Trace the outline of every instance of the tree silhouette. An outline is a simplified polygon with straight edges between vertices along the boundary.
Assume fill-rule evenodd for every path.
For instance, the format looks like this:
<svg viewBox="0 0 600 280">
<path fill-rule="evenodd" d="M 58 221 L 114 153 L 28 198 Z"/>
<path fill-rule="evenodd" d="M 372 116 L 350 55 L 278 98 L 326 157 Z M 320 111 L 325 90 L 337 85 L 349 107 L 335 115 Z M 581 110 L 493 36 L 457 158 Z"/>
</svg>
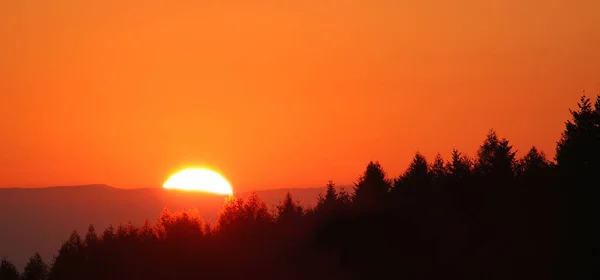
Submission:
<svg viewBox="0 0 600 280">
<path fill-rule="evenodd" d="M 161 233 L 163 239 L 181 240 L 181 239 L 185 240 L 191 238 L 199 238 L 203 236 L 204 222 L 196 209 L 185 209 L 184 211 L 177 213 L 173 213 L 167 208 L 162 212 L 157 225 L 157 231 Z M 137 230 L 135 233 L 130 233 L 130 235 L 138 235 Z M 134 226 L 129 228 L 135 228 Z M 131 230 L 127 231 L 131 232 Z"/>
<path fill-rule="evenodd" d="M 550 162 L 546 158 L 544 153 L 537 150 L 537 149 L 534 145 L 529 151 L 518 163 L 518 173 L 523 176 L 537 176 L 542 175 L 541 172 L 545 172 L 549 170 L 550 166 Z"/>
<path fill-rule="evenodd" d="M 93 225 L 89 225 L 88 230 L 88 231 L 85 236 L 85 245 L 88 247 L 94 247 L 98 244 L 99 240 L 99 239 L 95 230 L 95 228 Z"/>
<path fill-rule="evenodd" d="M 303 213 L 303 207 L 297 204 L 292 198 L 290 192 L 287 192 L 285 197 L 283 201 L 277 207 L 277 221 L 280 223 L 291 223 L 296 222 L 302 217 Z"/>
<path fill-rule="evenodd" d="M 582 96 L 578 106 L 578 110 L 570 111 L 573 119 L 566 122 L 566 128 L 556 148 L 556 161 L 561 168 L 566 169 L 573 174 L 597 174 L 598 167 L 600 166 L 600 96 L 598 96 L 593 107 L 589 98 Z"/>
<path fill-rule="evenodd" d="M 336 200 L 337 202 L 337 192 L 335 188 L 335 184 L 333 181 L 329 181 L 326 186 L 326 190 L 325 195 L 319 194 L 318 202 L 317 205 L 320 206 L 335 203 Z"/>
<path fill-rule="evenodd" d="M 319 194 L 317 205 L 315 210 L 320 213 L 331 213 L 337 208 L 339 208 L 338 194 L 335 188 L 335 185 L 333 181 L 329 181 L 326 186 L 326 190 L 325 195 Z"/>
<path fill-rule="evenodd" d="M 475 171 L 479 176 L 488 178 L 491 180 L 505 180 L 514 176 L 514 170 L 516 165 L 515 154 L 512 150 L 512 147 L 505 138 L 499 139 L 495 131 L 494 130 L 490 130 L 484 142 L 477 152 L 477 160 L 475 166 Z"/>
<path fill-rule="evenodd" d="M 355 185 L 355 191 L 353 199 L 359 209 L 376 209 L 381 207 L 385 202 L 391 184 L 386 175 L 379 162 L 374 162 L 370 161 L 367 167 L 363 174 Z"/>
<path fill-rule="evenodd" d="M 154 229 L 148 220 L 147 218 L 142 226 L 139 230 L 139 238 L 141 242 L 146 243 L 150 243 L 156 240 L 157 237 Z"/>
<path fill-rule="evenodd" d="M 43 262 L 42 258 L 39 253 L 35 253 L 29 260 L 25 267 L 24 271 L 22 276 L 23 280 L 46 280 L 49 273 L 49 269 L 47 265 Z"/>
<path fill-rule="evenodd" d="M 445 180 L 449 173 L 449 171 L 441 155 L 441 154 L 438 153 L 430 167 L 429 172 L 433 181 L 437 185 L 443 185 Z"/>
<path fill-rule="evenodd" d="M 239 198 L 231 197 L 227 198 L 226 202 L 218 216 L 216 226 L 219 231 L 225 234 L 233 234 L 240 231 L 248 231 L 249 234 L 272 223 L 273 218 L 264 202 L 261 201 L 257 194 L 253 191 L 247 198 Z"/>
<path fill-rule="evenodd" d="M 50 280 L 59 279 L 78 279 L 78 275 L 80 275 L 83 264 L 83 255 L 84 245 L 79 235 L 74 231 L 66 242 L 63 244 L 53 262 L 49 277 Z"/>
<path fill-rule="evenodd" d="M 111 225 L 109 225 L 104 231 L 101 237 L 102 241 L 105 243 L 109 243 L 114 242 L 115 238 L 116 238 L 115 231 L 114 227 Z"/>
<path fill-rule="evenodd" d="M 350 194 L 344 189 L 346 188 L 340 188 L 339 192 L 338 193 L 338 200 L 341 206 L 339 207 L 344 207 L 349 206 L 352 202 L 352 198 Z"/>
<path fill-rule="evenodd" d="M 451 161 L 447 163 L 448 175 L 452 178 L 454 182 L 459 183 L 463 182 L 472 175 L 473 165 L 469 158 L 463 155 L 457 150 L 453 149 L 451 158 L 452 157 Z"/>
<path fill-rule="evenodd" d="M 408 168 L 399 178 L 395 180 L 394 185 L 394 191 L 398 192 L 405 195 L 410 194 L 415 194 L 424 191 L 428 191 L 430 186 L 431 181 L 431 177 L 429 171 L 429 166 L 424 156 L 420 153 L 416 153 L 411 163 Z"/>
<path fill-rule="evenodd" d="M 225 203 L 218 216 L 217 223 L 217 227 L 219 231 L 224 232 L 231 232 L 235 231 L 235 227 L 239 227 L 238 223 L 242 223 L 245 218 L 243 211 L 244 199 L 231 196 L 226 199 Z"/>
<path fill-rule="evenodd" d="M 600 265 L 600 242 L 597 237 L 600 233 L 600 227 L 596 221 L 600 211 L 598 200 L 600 196 L 600 191 L 597 184 L 600 180 L 600 133 L 600 94 L 592 107 L 590 99 L 584 96 L 581 97 L 577 110 L 571 110 L 572 120 L 567 120 L 561 139 L 557 142 L 556 155 L 556 160 L 564 187 L 562 189 L 567 200 L 568 208 L 563 210 L 567 215 L 564 226 L 569 229 L 564 233 L 569 236 L 567 244 L 563 245 L 565 249 L 562 255 L 575 257 L 562 259 L 572 265 L 565 275 L 576 270 L 578 279 L 583 279 L 588 275 L 594 274 L 592 270 Z"/>
<path fill-rule="evenodd" d="M 244 202 L 243 207 L 243 215 L 246 220 L 253 222 L 258 226 L 262 226 L 270 224 L 273 220 L 272 216 L 269 212 L 267 207 L 265 203 L 259 198 L 257 192 L 253 191 Z"/>
<path fill-rule="evenodd" d="M 0 279 L 5 280 L 19 280 L 20 278 L 19 274 L 15 266 L 11 263 L 5 258 L 3 258 L 0 262 Z"/>
</svg>

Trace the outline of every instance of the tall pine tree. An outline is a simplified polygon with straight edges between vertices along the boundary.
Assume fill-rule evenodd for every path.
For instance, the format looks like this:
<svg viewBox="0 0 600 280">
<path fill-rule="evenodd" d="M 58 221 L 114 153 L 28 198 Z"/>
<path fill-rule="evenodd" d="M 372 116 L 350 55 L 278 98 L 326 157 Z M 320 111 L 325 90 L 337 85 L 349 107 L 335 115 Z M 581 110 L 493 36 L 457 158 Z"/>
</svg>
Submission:
<svg viewBox="0 0 600 280">
<path fill-rule="evenodd" d="M 29 260 L 24 269 L 23 276 L 23 280 L 46 280 L 49 274 L 49 269 L 47 265 L 43 262 L 42 258 L 39 253 L 35 253 Z"/>
<path fill-rule="evenodd" d="M 384 205 L 391 184 L 386 175 L 379 162 L 374 162 L 370 161 L 367 167 L 363 174 L 355 185 L 354 201 L 356 206 L 363 210 L 378 209 Z"/>
</svg>

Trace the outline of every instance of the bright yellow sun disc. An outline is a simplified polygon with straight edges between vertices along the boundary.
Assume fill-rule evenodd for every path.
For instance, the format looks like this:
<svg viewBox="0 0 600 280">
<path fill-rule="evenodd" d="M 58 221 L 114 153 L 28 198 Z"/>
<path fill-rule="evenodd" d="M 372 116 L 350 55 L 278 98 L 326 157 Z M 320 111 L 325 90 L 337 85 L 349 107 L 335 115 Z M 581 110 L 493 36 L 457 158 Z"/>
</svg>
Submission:
<svg viewBox="0 0 600 280">
<path fill-rule="evenodd" d="M 199 168 L 190 168 L 181 171 L 173 175 L 164 183 L 163 188 L 168 189 L 174 189 L 196 191 L 200 191 L 218 194 L 226 194 L 224 195 L 232 194 L 232 190 L 231 186 L 227 180 L 219 174 L 211 170 Z"/>
</svg>

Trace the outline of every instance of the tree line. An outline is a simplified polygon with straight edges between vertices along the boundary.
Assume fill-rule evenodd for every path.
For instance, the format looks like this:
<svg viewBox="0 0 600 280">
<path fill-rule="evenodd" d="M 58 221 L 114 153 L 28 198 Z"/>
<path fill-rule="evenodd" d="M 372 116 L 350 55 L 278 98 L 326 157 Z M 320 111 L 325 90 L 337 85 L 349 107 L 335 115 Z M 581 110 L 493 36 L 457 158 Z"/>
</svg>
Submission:
<svg viewBox="0 0 600 280">
<path fill-rule="evenodd" d="M 598 226 L 600 174 L 600 95 L 593 101 L 583 96 L 565 125 L 565 129 L 556 146 L 556 157 L 551 160 L 534 146 L 520 158 L 508 140 L 491 129 L 473 158 L 453 149 L 450 159 L 445 160 L 438 154 L 431 162 L 418 152 L 404 173 L 396 178 L 390 178 L 378 162 L 370 162 L 350 192 L 336 187 L 334 182 L 329 182 L 315 207 L 305 208 L 288 193 L 275 209 L 270 209 L 253 193 L 245 198 L 228 197 L 214 226 L 204 222 L 195 209 L 174 213 L 166 208 L 154 224 L 147 221 L 142 225 L 124 224 L 97 232 L 91 224 L 84 237 L 74 232 L 62 245 L 53 260 L 47 265 L 36 252 L 21 273 L 5 257 L 0 263 L 0 280 L 139 279 L 349 279 L 597 279 L 600 266 L 600 247 Z"/>
</svg>

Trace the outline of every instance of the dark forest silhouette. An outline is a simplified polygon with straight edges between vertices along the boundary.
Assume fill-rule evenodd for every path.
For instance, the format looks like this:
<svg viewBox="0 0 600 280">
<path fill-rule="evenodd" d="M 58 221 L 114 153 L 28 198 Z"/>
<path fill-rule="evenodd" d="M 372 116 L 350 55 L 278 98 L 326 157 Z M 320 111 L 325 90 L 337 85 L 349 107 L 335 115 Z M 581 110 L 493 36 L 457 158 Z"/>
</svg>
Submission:
<svg viewBox="0 0 600 280">
<path fill-rule="evenodd" d="M 471 279 L 599 279 L 600 251 L 598 224 L 600 175 L 600 95 L 595 101 L 582 97 L 557 145 L 555 161 L 550 160 L 534 147 L 519 159 L 509 141 L 490 131 L 474 158 L 470 158 L 455 149 L 447 162 L 439 155 L 432 161 L 417 153 L 406 171 L 397 178 L 389 178 L 378 162 L 370 162 L 350 192 L 336 189 L 334 182 L 330 182 L 314 208 L 304 209 L 289 193 L 275 209 L 270 209 L 254 194 L 244 198 L 229 197 L 214 226 L 209 225 L 193 210 L 174 213 L 166 209 L 154 224 L 147 222 L 140 226 L 125 224 L 98 232 L 93 226 L 82 236 L 75 232 L 65 241 L 49 266 L 35 253 L 21 273 L 5 258 L 0 265 L 0 280 L 122 279 Z"/>
</svg>

